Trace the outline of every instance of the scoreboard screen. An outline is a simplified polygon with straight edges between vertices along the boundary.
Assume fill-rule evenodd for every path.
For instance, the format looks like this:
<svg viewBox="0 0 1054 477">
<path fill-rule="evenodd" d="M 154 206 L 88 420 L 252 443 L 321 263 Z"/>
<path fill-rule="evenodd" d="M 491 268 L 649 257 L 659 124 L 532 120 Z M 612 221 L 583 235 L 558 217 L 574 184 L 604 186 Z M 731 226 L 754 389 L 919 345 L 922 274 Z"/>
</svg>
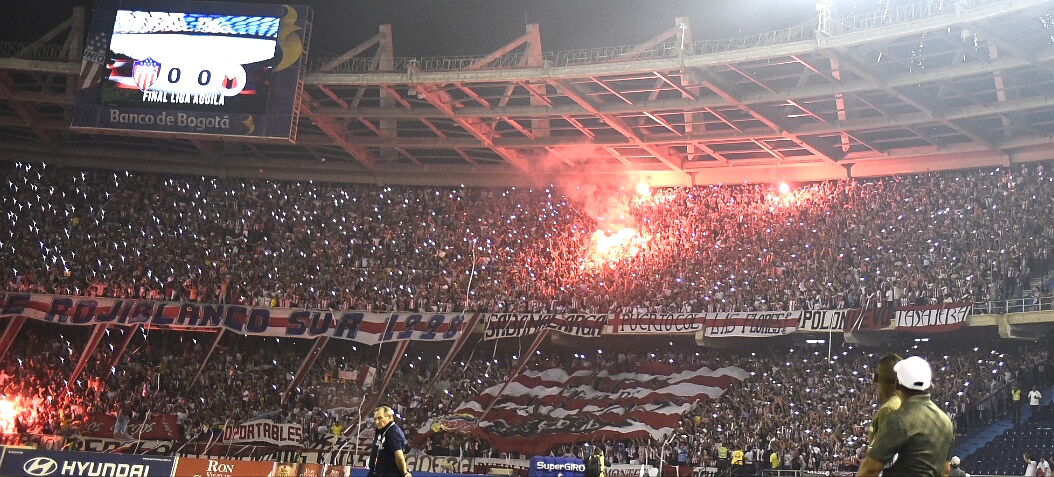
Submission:
<svg viewBox="0 0 1054 477">
<path fill-rule="evenodd" d="M 130 130 L 142 133 L 171 133 L 295 139 L 294 109 L 301 87 L 299 80 L 306 50 L 307 31 L 310 27 L 310 11 L 304 6 L 242 4 L 184 1 L 122 1 L 108 9 L 104 6 L 94 11 L 74 113 L 73 127 L 91 130 Z"/>
<path fill-rule="evenodd" d="M 279 17 L 216 15 L 175 12 L 155 12 L 118 10 L 110 45 L 112 56 L 107 67 L 110 73 L 103 84 L 101 100 L 104 104 L 169 108 L 173 105 L 193 110 L 252 113 L 265 112 L 268 86 L 275 59 Z"/>
</svg>

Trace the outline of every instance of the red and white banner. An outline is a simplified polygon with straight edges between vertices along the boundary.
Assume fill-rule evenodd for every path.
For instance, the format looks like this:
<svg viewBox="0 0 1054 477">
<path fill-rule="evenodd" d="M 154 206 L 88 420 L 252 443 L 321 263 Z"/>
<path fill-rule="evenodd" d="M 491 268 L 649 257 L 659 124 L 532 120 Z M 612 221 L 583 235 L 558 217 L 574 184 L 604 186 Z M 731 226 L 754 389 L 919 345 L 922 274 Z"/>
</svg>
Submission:
<svg viewBox="0 0 1054 477">
<path fill-rule="evenodd" d="M 279 446 L 301 446 L 303 439 L 303 430 L 301 424 L 280 424 L 270 420 L 262 419 L 237 424 L 229 425 L 224 428 L 223 437 L 223 442 L 230 444 L 252 443 L 259 444 L 267 444 Z"/>
<path fill-rule="evenodd" d="M 615 334 L 664 334 L 695 333 L 705 328 L 707 313 L 643 313 L 641 314 L 621 314 L 610 320 L 609 332 Z"/>
<path fill-rule="evenodd" d="M 356 368 L 341 369 L 338 373 L 338 378 L 342 380 L 349 381 L 354 383 L 361 387 L 368 387 L 373 385 L 376 375 L 377 368 L 366 365 L 361 365 Z"/>
<path fill-rule="evenodd" d="M 430 430 L 434 432 L 447 432 L 464 433 L 471 432 L 477 426 L 477 420 L 474 415 L 465 413 L 466 414 L 450 414 L 438 417 L 432 419 L 430 426 Z"/>
<path fill-rule="evenodd" d="M 190 302 L 173 302 L 19 293 L 0 293 L 0 317 L 21 316 L 32 319 L 67 325 L 132 325 L 141 324 L 146 327 L 192 331 L 217 331 L 223 328 L 245 335 L 312 339 L 323 336 L 369 344 L 396 341 L 443 341 L 456 339 L 464 331 L 465 315 L 455 313 L 377 313 L 357 311 L 324 311 L 282 308 L 263 308 Z"/>
<path fill-rule="evenodd" d="M 801 333 L 830 333 L 835 332 L 842 333 L 845 326 L 847 316 L 851 310 L 845 309 L 838 309 L 836 310 L 806 310 L 802 311 L 798 321 L 796 332 Z"/>
<path fill-rule="evenodd" d="M 485 389 L 477 399 L 463 403 L 454 410 L 455 414 L 482 416 L 485 409 L 491 409 L 473 431 L 486 437 L 495 449 L 505 452 L 514 451 L 529 455 L 546 453 L 552 446 L 566 443 L 612 439 L 658 438 L 676 428 L 682 414 L 708 399 L 718 397 L 729 387 L 747 377 L 749 373 L 738 367 L 692 369 L 661 362 L 644 362 L 627 372 L 614 372 L 589 368 L 577 369 L 570 373 L 558 368 L 525 371 L 510 382 L 501 395 L 497 395 L 504 383 Z M 420 434 L 432 432 L 430 421 L 419 430 Z"/>
<path fill-rule="evenodd" d="M 864 309 L 854 309 L 850 310 L 846 317 L 844 332 L 892 330 L 894 319 L 894 311 L 893 307 L 875 307 Z"/>
<path fill-rule="evenodd" d="M 624 314 L 611 318 L 605 332 L 612 334 L 658 334 L 667 335 L 672 334 L 705 332 L 705 337 L 768 337 L 782 335 L 796 331 L 802 319 L 803 311 L 786 312 L 774 311 L 772 312 L 724 312 Z"/>
<path fill-rule="evenodd" d="M 155 415 L 151 414 L 145 421 L 130 422 L 128 426 L 128 434 L 136 439 L 149 440 L 177 440 L 182 439 L 176 415 L 162 414 Z M 80 435 L 91 437 L 106 438 L 110 439 L 114 438 L 114 428 L 116 424 L 116 418 L 108 414 L 95 414 L 88 417 L 77 430 Z"/>
<path fill-rule="evenodd" d="M 68 325 L 120 325 L 193 331 L 216 331 L 226 329 L 245 335 L 313 339 L 324 336 L 370 344 L 407 341 L 449 341 L 461 337 L 474 316 L 455 313 L 379 313 L 356 311 L 321 311 L 283 308 L 265 308 L 186 302 L 169 302 L 0 292 L 0 317 L 20 317 Z M 485 321 L 485 340 L 530 336 L 545 330 L 581 337 L 599 337 L 606 334 L 667 334 L 704 332 L 706 337 L 772 337 L 794 332 L 871 331 L 901 329 L 908 331 L 938 332 L 959 329 L 973 309 L 968 302 L 917 307 L 853 309 L 845 310 L 691 313 L 591 314 L 493 313 L 478 316 Z"/>
<path fill-rule="evenodd" d="M 764 337 L 779 336 L 796 331 L 802 311 L 784 312 L 780 311 L 770 312 L 740 312 L 708 313 L 705 332 L 705 337 Z"/>
<path fill-rule="evenodd" d="M 484 337 L 485 340 L 516 337 L 532 336 L 545 329 L 580 337 L 600 337 L 611 316 L 604 314 L 545 314 L 523 313 L 492 313 L 485 316 L 486 329 Z"/>
<path fill-rule="evenodd" d="M 966 321 L 972 312 L 972 303 L 942 303 L 934 305 L 898 307 L 895 312 L 897 330 L 916 332 L 944 332 L 956 330 L 966 326 Z"/>
</svg>

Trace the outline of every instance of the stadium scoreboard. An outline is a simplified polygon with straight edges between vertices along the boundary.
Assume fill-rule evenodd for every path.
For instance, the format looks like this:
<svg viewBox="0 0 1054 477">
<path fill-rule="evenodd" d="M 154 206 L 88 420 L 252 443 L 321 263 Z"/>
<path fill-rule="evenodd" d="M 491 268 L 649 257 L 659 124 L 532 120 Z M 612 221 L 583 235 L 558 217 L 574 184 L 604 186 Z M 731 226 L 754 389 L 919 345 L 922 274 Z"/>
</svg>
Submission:
<svg viewBox="0 0 1054 477">
<path fill-rule="evenodd" d="M 160 0 L 101 0 L 93 13 L 80 74 L 71 128 L 88 132 L 106 132 L 142 135 L 198 135 L 295 140 L 298 102 L 302 93 L 301 73 L 305 64 L 312 12 L 307 6 Z"/>
</svg>

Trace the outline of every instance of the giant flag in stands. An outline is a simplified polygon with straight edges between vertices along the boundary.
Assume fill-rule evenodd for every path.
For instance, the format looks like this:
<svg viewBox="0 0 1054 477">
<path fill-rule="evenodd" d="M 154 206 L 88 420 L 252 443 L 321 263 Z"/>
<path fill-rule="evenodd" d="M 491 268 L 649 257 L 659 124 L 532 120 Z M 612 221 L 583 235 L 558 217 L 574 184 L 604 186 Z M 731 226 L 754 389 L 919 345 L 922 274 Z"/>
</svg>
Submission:
<svg viewBox="0 0 1054 477">
<path fill-rule="evenodd" d="M 628 439 L 650 437 L 658 439 L 676 428 L 682 414 L 708 399 L 718 397 L 730 386 L 746 378 L 749 374 L 739 367 L 707 368 L 686 368 L 668 362 L 642 362 L 627 371 L 602 370 L 579 368 L 570 373 L 558 368 L 525 371 L 513 380 L 479 423 L 476 433 L 490 441 L 493 447 L 501 451 L 517 451 L 528 454 L 544 454 L 550 447 L 566 443 L 607 438 Z M 479 417 L 495 398 L 502 385 L 489 387 L 476 399 L 462 404 L 453 412 Z M 430 431 L 430 423 L 419 429 L 423 434 Z"/>
</svg>

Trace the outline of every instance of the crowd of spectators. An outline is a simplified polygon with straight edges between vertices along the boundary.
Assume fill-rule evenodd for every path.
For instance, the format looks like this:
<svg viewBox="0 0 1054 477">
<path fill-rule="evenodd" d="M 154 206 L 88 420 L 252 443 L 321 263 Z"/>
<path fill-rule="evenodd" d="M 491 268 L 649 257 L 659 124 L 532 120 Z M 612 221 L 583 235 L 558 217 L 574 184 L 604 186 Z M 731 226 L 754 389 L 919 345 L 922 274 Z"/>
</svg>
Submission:
<svg viewBox="0 0 1054 477">
<path fill-rule="evenodd" d="M 829 358 L 826 347 L 730 351 L 726 350 L 611 352 L 587 356 L 568 349 L 557 355 L 538 356 L 529 367 L 536 369 L 557 368 L 571 370 L 583 366 L 615 372 L 652 360 L 674 363 L 686 368 L 736 366 L 750 372 L 749 378 L 735 385 L 718 398 L 702 402 L 685 414 L 672 437 L 604 442 L 609 458 L 616 464 L 663 463 L 715 467 L 719 445 L 749 450 L 758 456 L 767 451 L 778 451 L 784 469 L 827 471 L 855 469 L 864 456 L 869 421 L 877 406 L 873 373 L 878 361 L 885 353 L 896 352 L 904 356 L 921 355 L 931 362 L 935 372 L 933 400 L 952 417 L 960 434 L 976 430 L 1007 413 L 1010 383 L 1050 385 L 1050 353 L 1041 344 L 1020 345 L 988 340 L 984 346 L 975 347 L 922 343 L 912 346 L 869 348 L 846 347 Z M 488 450 L 487 444 L 464 435 L 444 433 L 435 435 L 425 448 L 442 455 L 508 456 Z M 455 393 L 455 402 L 475 399 L 481 389 L 468 385 L 472 375 L 460 379 L 462 393 Z M 578 443 L 553 449 L 555 455 L 583 457 L 589 449 Z M 426 412 L 443 414 L 433 407 Z M 407 397 L 395 394 L 393 401 Z"/>
<path fill-rule="evenodd" d="M 182 440 L 214 440 L 225 425 L 263 418 L 303 425 L 306 445 L 323 444 L 355 419 L 364 394 L 373 387 L 338 379 L 338 372 L 372 360 L 368 358 L 375 350 L 350 344 L 332 349 L 316 363 L 301 385 L 284 394 L 308 348 L 301 341 L 235 336 L 222 336 L 206 362 L 217 335 L 155 331 L 148 332 L 113 329 L 89 358 L 86 368 L 72 383 L 69 379 L 88 341 L 86 330 L 30 322 L 0 364 L 0 394 L 11 409 L 0 413 L 0 432 L 7 434 L 53 434 L 66 436 L 81 433 L 93 415 L 108 414 L 127 423 L 112 433 L 119 439 L 138 438 L 126 430 L 152 415 L 176 415 Z M 139 334 L 114 366 L 110 366 L 113 354 L 128 331 Z"/>
<path fill-rule="evenodd" d="M 733 311 L 844 308 L 880 303 L 993 302 L 1050 292 L 1031 284 L 1050 269 L 1054 226 L 1034 218 L 1054 208 L 1054 178 L 1044 172 L 1051 164 L 805 184 L 782 193 L 766 184 L 660 189 L 642 195 L 631 188 L 565 195 L 558 187 L 495 189 L 398 187 L 180 177 L 122 172 L 84 171 L 21 163 L 2 165 L 0 208 L 8 226 L 0 230 L 0 269 L 9 291 L 330 309 L 451 311 Z M 287 396 L 283 394 L 309 345 L 305 341 L 225 336 L 196 381 L 202 357 L 211 349 L 213 336 L 145 330 L 113 370 L 109 358 L 124 331 L 113 330 L 74 383 L 66 382 L 86 339 L 83 333 L 60 327 L 61 333 L 27 330 L 0 364 L 0 391 L 22 411 L 10 424 L 16 431 L 70 433 L 83 418 L 99 412 L 141 421 L 148 412 L 178 415 L 185 439 L 199 438 L 204 430 L 259 416 L 304 424 L 310 442 L 320 444 L 359 425 L 360 407 L 373 388 L 337 378 L 339 371 L 370 364 L 381 372 L 392 351 L 344 343 L 330 346 L 303 383 Z M 866 371 L 876 352 L 854 348 L 839 353 L 831 364 L 824 354 L 799 349 L 723 355 L 713 351 L 653 358 L 728 362 L 753 372 L 752 378 L 688 412 L 670 447 L 648 440 L 606 443 L 618 463 L 651 460 L 711 462 L 718 441 L 783 450 L 802 468 L 852 467 L 859 457 L 873 403 Z M 439 355 L 406 357 L 382 400 L 394 403 L 409 429 L 418 429 L 510 375 L 515 355 L 496 346 L 492 355 L 472 347 L 429 389 Z M 1003 388 L 1017 368 L 1037 369 L 1049 359 L 1043 348 L 1010 357 L 996 345 L 952 353 L 924 352 L 941 372 L 936 398 L 963 429 L 985 422 L 1001 409 L 989 396 Z M 422 441 L 418 451 L 441 454 L 496 455 L 484 439 L 442 432 Z M 633 229 L 631 252 L 597 257 L 597 231 L 614 233 L 624 227 Z M 535 364 L 572 368 L 585 358 L 554 355 Z M 577 454 L 582 448 L 571 446 L 553 452 Z M 617 365 L 594 356 L 594 366 Z M 822 375 L 799 372 L 824 368 Z"/>
<path fill-rule="evenodd" d="M 879 357 L 888 352 L 927 357 L 935 371 L 933 400 L 951 416 L 961 434 L 1005 414 L 1009 386 L 1050 385 L 1050 353 L 1041 343 L 1023 344 L 990 337 L 975 347 L 945 343 L 860 348 L 844 344 L 829 357 L 826 347 L 767 347 L 763 350 L 684 350 L 674 347 L 657 350 L 612 349 L 595 353 L 549 346 L 530 360 L 529 369 L 607 369 L 615 372 L 649 361 L 675 362 L 682 368 L 737 366 L 750 374 L 717 398 L 693 404 L 671 437 L 600 442 L 613 463 L 716 466 L 716 450 L 721 444 L 753 451 L 752 456 L 775 450 L 786 468 L 823 471 L 855 469 L 863 455 L 869 420 L 876 407 L 875 385 L 870 379 Z M 380 378 L 370 385 L 338 379 L 339 371 L 367 364 L 384 368 L 393 351 L 340 342 L 326 349 L 307 379 L 284 401 L 283 394 L 308 348 L 299 340 L 233 336 L 222 338 L 197 381 L 193 380 L 216 335 L 136 330 L 130 348 L 113 368 L 109 366 L 114 344 L 123 339 L 120 330 L 105 338 L 82 375 L 71 384 L 68 380 L 89 333 L 75 327 L 30 323 L 0 365 L 0 392 L 6 401 L 16 403 L 20 414 L 5 424 L 5 431 L 73 435 L 89 416 L 100 413 L 127 417 L 134 426 L 149 414 L 177 415 L 185 440 L 215 439 L 210 430 L 259 417 L 304 425 L 306 447 L 332 450 L 339 436 L 354 436 L 357 428 L 369 436 L 369 423 L 358 419 L 362 400 L 378 390 Z M 410 348 L 379 402 L 393 404 L 414 445 L 413 453 L 475 457 L 530 457 L 496 451 L 479 435 L 451 432 L 427 433 L 433 420 L 447 416 L 491 386 L 499 385 L 512 373 L 521 357 L 513 346 L 482 343 L 464 351 L 430 388 L 440 357 L 424 344 Z M 587 437 L 579 444 L 553 447 L 552 454 L 582 457 Z"/>
<path fill-rule="evenodd" d="M 970 301 L 986 303 L 1050 292 L 1032 283 L 1050 271 L 1054 227 L 1035 218 L 1054 208 L 1054 180 L 1040 163 L 1004 168 L 803 184 L 784 193 L 766 184 L 659 189 L 641 196 L 632 188 L 598 188 L 591 195 L 565 193 L 566 187 L 494 189 L 402 187 L 169 176 L 124 172 L 82 171 L 22 163 L 2 165 L 0 209 L 9 226 L 0 231 L 0 266 L 6 288 L 46 293 L 197 301 L 268 306 L 379 310 L 589 311 L 735 311 L 842 308 L 885 302 L 904 304 Z M 596 232 L 614 234 L 624 227 L 634 231 L 622 253 L 598 257 Z"/>
</svg>

